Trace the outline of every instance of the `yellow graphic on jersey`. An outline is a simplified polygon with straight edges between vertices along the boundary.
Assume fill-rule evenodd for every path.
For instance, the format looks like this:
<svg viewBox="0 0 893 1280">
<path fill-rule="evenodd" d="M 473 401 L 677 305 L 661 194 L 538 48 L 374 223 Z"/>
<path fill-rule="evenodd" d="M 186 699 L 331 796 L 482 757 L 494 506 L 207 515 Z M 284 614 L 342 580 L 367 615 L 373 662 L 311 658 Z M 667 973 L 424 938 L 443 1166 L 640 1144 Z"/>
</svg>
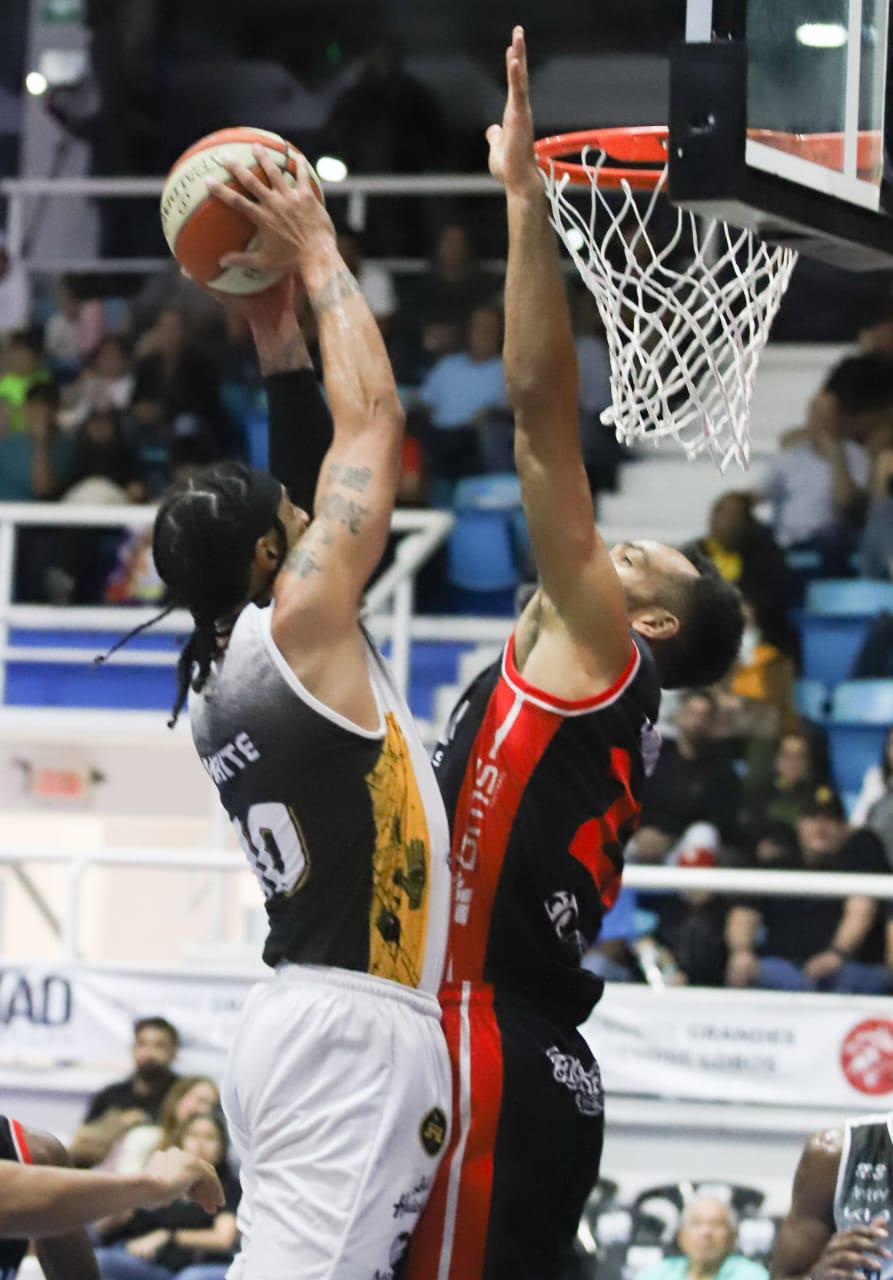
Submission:
<svg viewBox="0 0 893 1280">
<path fill-rule="evenodd" d="M 387 731 L 377 763 L 365 779 L 370 793 L 376 830 L 370 922 L 369 973 L 415 987 L 420 983 L 424 962 L 427 920 L 430 843 L 426 816 L 407 744 L 394 715 L 386 714 Z"/>
</svg>

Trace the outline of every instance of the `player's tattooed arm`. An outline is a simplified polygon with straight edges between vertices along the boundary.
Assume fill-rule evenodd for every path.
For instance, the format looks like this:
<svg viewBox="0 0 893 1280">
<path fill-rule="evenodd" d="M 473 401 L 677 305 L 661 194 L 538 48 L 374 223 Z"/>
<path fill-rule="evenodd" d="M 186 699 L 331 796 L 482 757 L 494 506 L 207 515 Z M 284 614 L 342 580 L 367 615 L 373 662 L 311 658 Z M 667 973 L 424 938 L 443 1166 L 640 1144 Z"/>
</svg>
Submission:
<svg viewBox="0 0 893 1280">
<path fill-rule="evenodd" d="M 348 269 L 344 267 L 331 276 L 329 280 L 318 288 L 308 292 L 309 299 L 315 313 L 318 317 L 328 310 L 359 292 L 359 286 L 357 280 Z"/>
</svg>

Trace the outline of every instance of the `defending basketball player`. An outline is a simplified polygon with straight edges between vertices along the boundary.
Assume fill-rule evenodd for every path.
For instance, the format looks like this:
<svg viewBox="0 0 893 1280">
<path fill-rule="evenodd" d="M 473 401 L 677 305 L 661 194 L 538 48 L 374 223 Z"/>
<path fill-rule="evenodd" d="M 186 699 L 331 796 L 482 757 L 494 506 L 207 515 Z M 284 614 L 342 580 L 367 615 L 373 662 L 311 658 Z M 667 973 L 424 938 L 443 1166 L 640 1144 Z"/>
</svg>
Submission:
<svg viewBox="0 0 893 1280">
<path fill-rule="evenodd" d="M 734 589 L 672 547 L 635 541 L 608 550 L 595 526 L 578 433 L 578 372 L 568 308 L 540 175 L 535 164 L 523 31 L 516 27 L 507 56 L 508 96 L 502 125 L 489 128 L 490 170 L 506 187 L 509 239 L 504 357 L 507 386 L 515 417 L 515 457 L 541 585 L 522 614 L 501 661 L 480 675 L 461 699 L 434 763 L 451 822 L 454 883 L 446 984 L 440 993 L 453 1068 L 454 1133 L 410 1249 L 410 1280 L 556 1280 L 569 1259 L 583 1202 L 597 1176 L 603 1136 L 603 1097 L 598 1067 L 578 1028 L 601 995 L 602 983 L 579 966 L 620 886 L 623 847 L 637 825 L 643 783 L 660 747 L 655 730 L 661 686 L 708 684 L 722 677 L 736 655 L 742 628 L 741 604 Z"/>
<path fill-rule="evenodd" d="M 209 468 L 164 498 L 155 523 L 155 562 L 175 601 L 191 610 L 196 628 L 180 662 L 180 702 L 190 687 L 190 720 L 196 746 L 229 814 L 265 897 L 270 929 L 263 957 L 277 972 L 249 996 L 231 1055 L 222 1097 L 242 1164 L 241 1251 L 230 1273 L 239 1280 L 358 1280 L 392 1273 L 428 1191 L 447 1135 L 449 1070 L 435 994 L 440 982 L 448 912 L 448 826 L 431 767 L 400 694 L 358 620 L 359 600 L 387 539 L 399 473 L 403 420 L 389 363 L 377 326 L 336 248 L 332 224 L 303 173 L 296 189 L 285 187 L 275 166 L 260 160 L 270 185 L 235 167 L 243 192 L 216 188 L 218 197 L 251 218 L 270 244 L 281 242 L 291 270 L 300 271 L 318 322 L 334 435 L 317 487 L 312 522 L 271 476 L 234 463 Z"/>
<path fill-rule="evenodd" d="M 805 1146 L 795 1175 L 791 1207 L 780 1228 L 773 1253 L 771 1269 L 772 1280 L 846 1280 L 870 1275 L 886 1280 L 893 1274 L 893 1257 L 889 1232 L 893 1211 L 893 1111 L 847 1121 L 844 1126 L 812 1134 Z"/>
</svg>

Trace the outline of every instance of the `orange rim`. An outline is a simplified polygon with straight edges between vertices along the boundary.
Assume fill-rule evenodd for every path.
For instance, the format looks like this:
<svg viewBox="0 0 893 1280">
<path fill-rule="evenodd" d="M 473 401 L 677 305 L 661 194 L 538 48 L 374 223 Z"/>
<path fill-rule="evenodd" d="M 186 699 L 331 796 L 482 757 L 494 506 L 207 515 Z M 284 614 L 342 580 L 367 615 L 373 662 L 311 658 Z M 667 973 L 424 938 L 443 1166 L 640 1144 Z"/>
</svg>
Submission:
<svg viewBox="0 0 893 1280">
<path fill-rule="evenodd" d="M 567 178 L 572 185 L 590 186 L 594 165 L 571 162 L 560 158 L 582 152 L 587 148 L 603 153 L 607 158 L 598 170 L 598 186 L 611 190 L 625 184 L 635 190 L 652 190 L 660 183 L 666 167 L 668 130 L 666 126 L 629 126 L 585 130 L 547 137 L 536 142 L 535 147 L 539 165 L 547 173 L 553 173 L 556 178 Z M 616 161 L 639 165 L 635 168 L 617 166 Z"/>
<path fill-rule="evenodd" d="M 614 190 L 624 184 L 635 190 L 653 190 L 662 181 L 668 158 L 668 128 L 664 126 L 626 126 L 592 129 L 551 136 L 535 142 L 535 148 L 540 168 L 558 178 L 566 178 L 573 186 L 590 186 L 596 165 L 573 162 L 563 158 L 580 153 L 587 148 L 604 154 L 605 158 L 598 169 L 598 187 Z M 845 135 L 841 133 L 796 134 L 779 131 L 752 129 L 747 132 L 748 138 L 826 168 L 843 169 Z M 857 139 L 857 170 L 860 179 L 875 180 L 883 157 L 880 131 L 861 131 Z"/>
</svg>

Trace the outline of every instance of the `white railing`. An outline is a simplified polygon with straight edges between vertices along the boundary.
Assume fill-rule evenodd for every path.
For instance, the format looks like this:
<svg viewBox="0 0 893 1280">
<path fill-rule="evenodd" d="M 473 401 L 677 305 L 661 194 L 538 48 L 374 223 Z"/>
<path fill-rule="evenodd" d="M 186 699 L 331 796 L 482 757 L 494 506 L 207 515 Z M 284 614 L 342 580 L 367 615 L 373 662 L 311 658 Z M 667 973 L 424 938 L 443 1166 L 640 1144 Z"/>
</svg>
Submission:
<svg viewBox="0 0 893 1280">
<path fill-rule="evenodd" d="M 27 271 L 54 273 L 67 272 L 149 273 L 162 270 L 170 265 L 170 258 L 141 258 L 103 259 L 95 257 L 55 259 L 29 257 L 26 252 L 28 200 L 47 198 L 143 198 L 160 196 L 165 178 L 32 177 L 0 180 L 0 195 L 7 198 L 7 244 L 11 256 L 22 261 Z M 429 174 L 424 176 L 388 175 L 350 177 L 339 183 L 321 183 L 327 196 L 348 198 L 350 224 L 362 228 L 365 224 L 368 199 L 398 196 L 480 195 L 490 197 L 503 194 L 502 186 L 486 174 Z M 392 259 L 387 262 L 392 270 L 423 271 L 428 264 L 422 259 Z"/>
<path fill-rule="evenodd" d="M 893 876 L 847 873 L 705 868 L 651 867 L 633 864 L 624 869 L 624 887 L 651 891 L 681 893 L 704 891 L 725 895 L 825 898 L 869 897 L 881 901 L 893 901 Z M 78 959 L 80 952 L 80 895 L 84 873 L 91 867 L 126 867 L 153 870 L 205 871 L 211 873 L 248 872 L 248 864 L 241 853 L 224 849 L 180 848 L 159 846 L 99 847 L 89 850 L 67 851 L 56 846 L 0 846 L 0 864 L 18 868 L 32 864 L 63 864 L 66 873 L 65 908 L 57 931 L 65 959 Z"/>
<path fill-rule="evenodd" d="M 9 644 L 9 629 L 15 626 L 47 631 L 81 629 L 123 632 L 152 618 L 159 610 L 137 606 L 86 606 L 77 608 L 15 604 L 13 598 L 17 529 L 24 527 L 103 527 L 141 529 L 151 525 L 156 512 L 153 506 L 74 506 L 34 503 L 0 503 L 0 705 L 4 697 L 6 664 L 12 661 L 88 664 L 94 662 L 96 650 L 15 646 Z M 402 691 L 408 687 L 414 608 L 414 579 L 417 572 L 449 535 L 454 517 L 445 511 L 401 510 L 394 512 L 391 530 L 404 535 L 397 545 L 393 562 L 369 590 L 366 603 L 378 637 L 391 641 L 390 661 Z M 175 664 L 176 653 L 140 650 L 114 656 L 122 665 L 165 666 Z M 188 613 L 175 612 L 157 624 L 160 632 L 182 634 L 192 628 Z"/>
</svg>

